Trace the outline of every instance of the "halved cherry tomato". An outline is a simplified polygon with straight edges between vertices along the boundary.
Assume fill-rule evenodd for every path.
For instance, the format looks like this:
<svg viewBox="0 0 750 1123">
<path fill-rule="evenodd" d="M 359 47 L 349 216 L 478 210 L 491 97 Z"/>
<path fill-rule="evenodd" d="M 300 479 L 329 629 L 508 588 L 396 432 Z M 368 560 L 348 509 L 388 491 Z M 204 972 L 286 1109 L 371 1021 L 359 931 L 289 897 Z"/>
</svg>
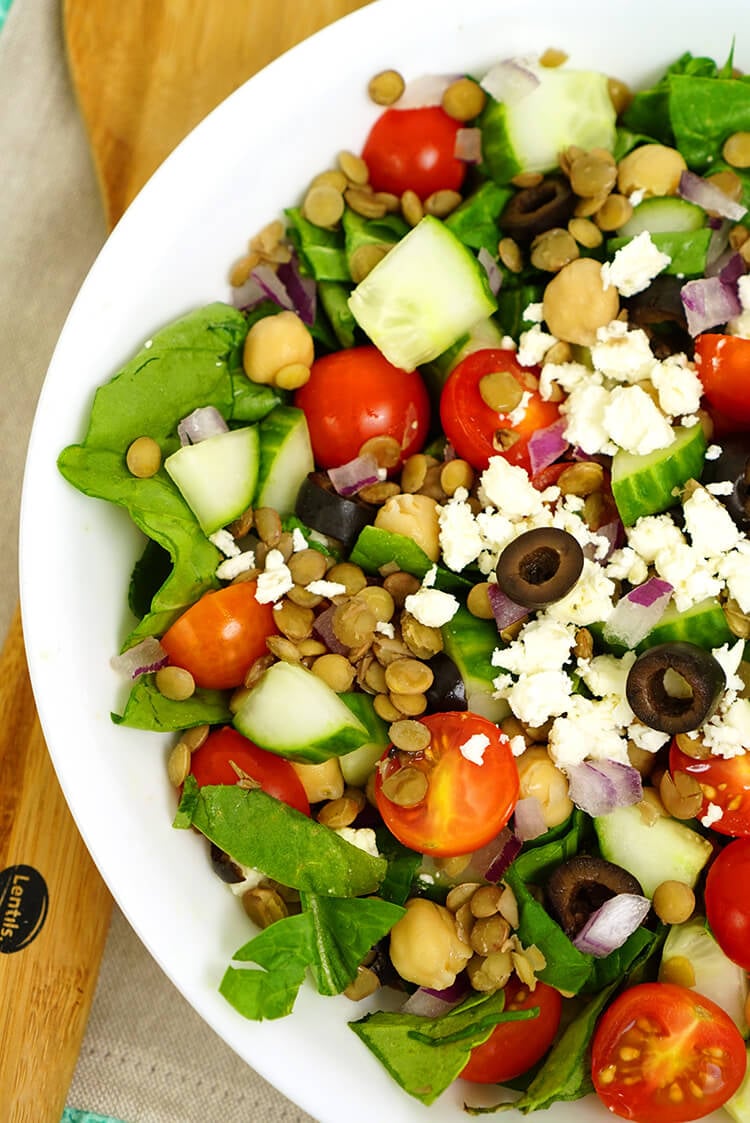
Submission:
<svg viewBox="0 0 750 1123">
<path fill-rule="evenodd" d="M 445 434 L 459 456 L 479 470 L 485 470 L 491 456 L 501 455 L 512 464 L 530 469 L 528 441 L 535 432 L 555 422 L 559 415 L 559 405 L 542 399 L 538 391 L 538 368 L 520 367 L 513 350 L 492 348 L 473 352 L 460 362 L 448 377 L 441 394 L 440 417 Z M 480 392 L 481 379 L 495 372 L 509 372 L 529 397 L 517 420 L 511 413 L 498 413 L 484 401 Z"/>
<path fill-rule="evenodd" d="M 502 1083 L 524 1073 L 540 1060 L 551 1046 L 559 1026 L 562 1007 L 560 991 L 538 980 L 533 992 L 513 974 L 505 989 L 505 1011 L 529 1010 L 538 1007 L 538 1015 L 530 1020 L 505 1022 L 497 1025 L 487 1041 L 473 1049 L 469 1061 L 460 1074 L 463 1079 L 479 1083 Z"/>
<path fill-rule="evenodd" d="M 309 804 L 303 785 L 289 761 L 275 754 L 263 750 L 231 727 L 227 726 L 212 732 L 203 744 L 192 754 L 190 771 L 200 787 L 207 785 L 234 785 L 241 777 L 233 764 L 245 775 L 256 781 L 265 792 L 306 815 L 310 814 Z"/>
<path fill-rule="evenodd" d="M 426 437 L 430 418 L 429 394 L 418 371 L 407 372 L 395 367 L 372 344 L 333 353 L 316 360 L 313 364 L 309 381 L 295 393 L 295 405 L 305 412 L 315 461 L 324 468 L 337 467 L 355 458 L 364 442 L 373 437 L 386 435 L 394 438 L 402 447 L 401 461 L 420 449 Z"/>
<path fill-rule="evenodd" d="M 711 823 L 712 829 L 722 834 L 734 836 L 750 836 L 750 752 L 729 759 L 713 756 L 703 759 L 696 759 L 681 751 L 674 739 L 670 747 L 669 767 L 672 774 L 678 771 L 686 773 L 699 782 L 703 792 L 703 803 L 698 816 L 705 816 L 710 802 L 722 809 L 722 816 Z"/>
<path fill-rule="evenodd" d="M 680 1123 L 700 1118 L 721 1106 L 739 1087 L 746 1069 L 745 1042 L 733 1021 L 716 1003 L 685 987 L 659 982 L 639 984 L 622 992 L 604 1012 L 595 1032 L 592 1050 L 592 1080 L 603 1105 L 616 1115 L 643 1123 Z"/>
<path fill-rule="evenodd" d="M 750 838 L 741 838 L 730 842 L 716 857 L 710 865 L 706 881 L 705 898 L 707 919 L 717 941 L 727 956 L 746 970 L 750 972 Z"/>
<path fill-rule="evenodd" d="M 710 406 L 731 418 L 734 429 L 750 425 L 750 340 L 741 337 L 715 333 L 699 335 L 695 341 L 695 358 L 697 373 L 703 385 L 705 396 Z"/>
<path fill-rule="evenodd" d="M 466 165 L 455 157 L 456 134 L 461 126 L 460 122 L 448 116 L 440 106 L 411 109 L 388 109 L 375 121 L 361 153 L 369 169 L 371 186 L 377 191 L 385 191 L 400 196 L 407 190 L 413 190 L 422 201 L 434 192 L 442 189 L 459 190 L 465 177 Z"/>
<path fill-rule="evenodd" d="M 266 637 L 277 633 L 272 605 L 259 603 L 255 597 L 257 582 L 249 581 L 227 586 L 217 591 L 205 594 L 172 625 L 160 640 L 172 663 L 189 670 L 198 686 L 213 689 L 229 689 L 239 686 L 252 663 L 267 652 Z"/>
<path fill-rule="evenodd" d="M 430 731 L 431 743 L 423 752 L 409 753 L 405 760 L 392 747 L 376 771 L 376 803 L 386 826 L 401 843 L 419 852 L 440 857 L 464 854 L 476 850 L 494 838 L 508 821 L 517 801 L 519 788 L 518 772 L 508 739 L 492 721 L 469 711 L 429 714 L 419 719 Z M 404 805 L 389 798 L 383 786 L 388 777 L 411 768 L 427 778 L 425 795 L 415 805 Z M 483 752 L 481 765 L 468 758 L 474 746 Z"/>
</svg>

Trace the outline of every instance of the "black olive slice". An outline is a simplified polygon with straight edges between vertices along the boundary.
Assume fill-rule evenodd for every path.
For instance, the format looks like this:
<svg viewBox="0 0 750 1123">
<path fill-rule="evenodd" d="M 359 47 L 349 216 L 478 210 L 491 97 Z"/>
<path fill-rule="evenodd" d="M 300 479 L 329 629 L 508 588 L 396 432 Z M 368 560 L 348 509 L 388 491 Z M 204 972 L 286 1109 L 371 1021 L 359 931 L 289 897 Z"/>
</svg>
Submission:
<svg viewBox="0 0 750 1123">
<path fill-rule="evenodd" d="M 711 654 L 695 644 L 683 642 L 661 644 L 646 650 L 634 662 L 626 680 L 626 697 L 633 712 L 643 723 L 653 729 L 672 734 L 687 732 L 698 728 L 713 714 L 726 686 L 726 677 L 721 665 Z M 672 682 L 667 678 L 668 672 L 672 672 Z"/>
<path fill-rule="evenodd" d="M 496 568 L 497 582 L 504 593 L 516 603 L 531 608 L 542 608 L 559 600 L 571 590 L 581 575 L 584 559 L 580 544 L 572 535 L 561 529 L 544 527 L 525 532 L 512 541 L 501 553 Z"/>
<path fill-rule="evenodd" d="M 465 711 L 468 707 L 465 683 L 454 661 L 445 652 L 441 652 L 430 658 L 428 664 L 433 672 L 433 683 L 425 693 L 428 713 L 440 712 Z"/>
<path fill-rule="evenodd" d="M 347 549 L 352 546 L 363 528 L 374 521 L 378 509 L 355 496 L 349 498 L 338 495 L 326 474 L 313 471 L 303 482 L 298 494 L 295 511 L 298 518 L 309 527 L 342 542 Z"/>
<path fill-rule="evenodd" d="M 724 503 L 731 516 L 740 529 L 747 530 L 750 526 L 750 433 L 737 433 L 721 438 L 721 454 L 714 460 L 706 460 L 702 476 L 703 483 L 730 482 L 733 486 L 732 492 L 726 496 L 718 495 L 717 498 Z"/>
<path fill-rule="evenodd" d="M 548 177 L 535 186 L 519 190 L 510 200 L 500 216 L 499 224 L 502 231 L 519 242 L 528 242 L 538 235 L 555 227 L 565 227 L 572 216 L 576 201 L 568 181 L 558 177 Z"/>
<path fill-rule="evenodd" d="M 677 323 L 686 328 L 687 323 L 684 305 L 681 298 L 681 292 L 684 281 L 677 276 L 663 275 L 653 279 L 647 287 L 626 301 L 630 320 L 639 326 L 668 322 Z"/>
<path fill-rule="evenodd" d="M 229 855 L 213 843 L 210 843 L 210 859 L 214 871 L 225 883 L 234 884 L 244 881 L 245 876 L 240 868 Z"/>
<path fill-rule="evenodd" d="M 604 859 L 584 854 L 580 854 L 558 865 L 548 879 L 544 891 L 546 908 L 571 940 L 579 933 L 591 915 L 601 907 L 605 901 L 620 893 L 643 895 L 642 887 L 635 877 L 621 867 Z"/>
</svg>

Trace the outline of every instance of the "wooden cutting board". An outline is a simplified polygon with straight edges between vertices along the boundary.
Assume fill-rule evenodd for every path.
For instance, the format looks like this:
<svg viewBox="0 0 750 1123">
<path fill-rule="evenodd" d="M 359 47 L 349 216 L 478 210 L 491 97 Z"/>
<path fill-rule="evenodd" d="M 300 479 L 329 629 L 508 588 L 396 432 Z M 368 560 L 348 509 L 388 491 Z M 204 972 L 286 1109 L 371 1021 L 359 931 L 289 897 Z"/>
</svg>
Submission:
<svg viewBox="0 0 750 1123">
<path fill-rule="evenodd" d="M 37 719 L 24 654 L 20 615 L 17 611 L 0 659 L 0 1020 L 0 1114 L 4 1123 L 59 1123 L 86 1026 L 111 913 L 112 900 L 79 835 L 59 788 Z M 110 229 L 152 173 L 188 131 L 235 88 L 279 54 L 340 16 L 365 5 L 370 0 L 221 0 L 221 4 L 186 0 L 131 0 L 124 5 L 105 0 L 63 0 L 64 29 L 70 71 L 89 138 Z"/>
</svg>

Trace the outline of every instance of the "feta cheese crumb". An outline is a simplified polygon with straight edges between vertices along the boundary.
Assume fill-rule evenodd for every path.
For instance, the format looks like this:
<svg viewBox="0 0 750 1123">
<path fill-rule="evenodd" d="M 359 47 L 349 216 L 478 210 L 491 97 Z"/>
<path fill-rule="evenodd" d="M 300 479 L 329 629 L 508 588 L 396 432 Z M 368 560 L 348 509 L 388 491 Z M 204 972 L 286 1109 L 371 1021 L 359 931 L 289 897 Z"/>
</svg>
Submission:
<svg viewBox="0 0 750 1123">
<path fill-rule="evenodd" d="M 255 596 L 259 603 L 272 603 L 277 601 L 294 586 L 294 582 L 291 572 L 286 564 L 282 552 L 276 549 L 272 549 L 267 554 L 265 568 L 258 578 Z"/>
<path fill-rule="evenodd" d="M 311 581 L 304 589 L 312 594 L 330 598 L 345 594 L 347 590 L 347 586 L 339 582 L 329 581 L 322 579 Z"/>
<path fill-rule="evenodd" d="M 532 516 L 540 512 L 543 506 L 542 495 L 532 484 L 526 471 L 520 466 L 511 465 L 506 459 L 500 456 L 490 457 L 488 468 L 483 472 L 480 480 L 479 493 L 480 502 L 493 506 L 511 519 L 520 519 Z"/>
<path fill-rule="evenodd" d="M 395 629 L 393 624 L 389 621 L 377 621 L 375 627 L 375 631 L 389 638 L 393 639 L 395 636 Z"/>
<path fill-rule="evenodd" d="M 718 459 L 721 455 L 722 451 L 721 446 L 717 444 L 709 444 L 705 454 L 705 459 L 711 461 Z"/>
<path fill-rule="evenodd" d="M 556 337 L 544 331 L 538 323 L 521 333 L 517 353 L 518 362 L 523 366 L 532 366 L 541 364 L 545 355 L 557 341 Z"/>
<path fill-rule="evenodd" d="M 230 532 L 225 529 L 220 529 L 209 536 L 209 540 L 228 558 L 239 556 L 241 552 Z"/>
<path fill-rule="evenodd" d="M 335 829 L 335 833 L 351 844 L 374 857 L 380 857 L 376 842 L 375 830 L 368 828 L 359 828 L 343 827 Z"/>
<path fill-rule="evenodd" d="M 417 621 L 425 626 L 439 628 L 448 622 L 458 610 L 460 604 L 454 595 L 437 589 L 422 586 L 417 592 L 406 597 L 404 607 Z"/>
<path fill-rule="evenodd" d="M 437 565 L 435 564 L 427 571 L 422 580 L 422 585 L 427 588 L 434 587 L 437 576 Z"/>
<path fill-rule="evenodd" d="M 639 328 L 628 330 L 628 325 L 624 321 L 615 320 L 597 330 L 596 341 L 591 348 L 591 356 L 594 368 L 606 377 L 618 382 L 636 383 L 649 377 L 657 363 L 645 332 Z"/>
<path fill-rule="evenodd" d="M 703 558 L 719 557 L 735 547 L 740 541 L 741 533 L 725 506 L 704 488 L 698 487 L 683 504 L 685 526 L 694 550 Z"/>
<path fill-rule="evenodd" d="M 708 828 L 723 817 L 723 809 L 718 805 L 712 802 L 709 802 L 705 814 L 700 817 L 700 820 L 703 825 Z"/>
<path fill-rule="evenodd" d="M 692 415 L 698 410 L 703 392 L 702 385 L 694 368 L 688 364 L 685 355 L 673 355 L 654 365 L 651 376 L 651 380 L 658 391 L 659 403 L 665 413 L 673 417 Z"/>
<path fill-rule="evenodd" d="M 467 738 L 469 739 L 459 746 L 460 751 L 464 758 L 477 765 L 482 765 L 483 761 L 484 753 L 490 744 L 490 740 L 486 734 L 475 734 Z"/>
<path fill-rule="evenodd" d="M 216 570 L 216 576 L 221 580 L 231 581 L 243 573 L 247 572 L 255 567 L 255 553 L 251 550 L 239 552 L 236 556 L 228 558 L 219 565 Z"/>
<path fill-rule="evenodd" d="M 294 527 L 292 531 L 292 548 L 293 552 L 299 552 L 308 548 L 307 540 L 302 532 L 298 527 Z"/>
<path fill-rule="evenodd" d="M 617 387 L 611 391 L 603 413 L 603 424 L 610 439 L 621 448 L 638 455 L 644 455 L 656 450 L 666 448 L 674 442 L 675 434 L 672 426 L 647 393 L 638 385 Z"/>
<path fill-rule="evenodd" d="M 599 564 L 585 557 L 582 573 L 572 590 L 547 610 L 548 615 L 555 620 L 584 627 L 599 621 L 607 621 L 613 609 L 613 599 L 616 589 L 614 583 Z"/>
<path fill-rule="evenodd" d="M 468 503 L 468 491 L 464 488 L 458 488 L 452 498 L 445 504 L 439 508 L 439 540 L 444 564 L 457 573 L 477 559 L 483 548 L 483 542 L 472 511 Z"/>
<path fill-rule="evenodd" d="M 543 302 L 535 302 L 527 305 L 522 314 L 522 320 L 532 323 L 542 323 L 544 318 L 543 313 Z"/>
<path fill-rule="evenodd" d="M 669 265 L 671 260 L 670 256 L 660 251 L 653 242 L 648 231 L 643 231 L 616 252 L 612 262 L 605 262 L 602 266 L 602 279 L 604 289 L 614 286 L 622 296 L 629 297 L 647 288 L 651 281 Z"/>
<path fill-rule="evenodd" d="M 517 734 L 510 739 L 509 743 L 512 754 L 515 757 L 521 757 L 526 750 L 527 746 L 526 741 L 522 734 Z"/>
</svg>

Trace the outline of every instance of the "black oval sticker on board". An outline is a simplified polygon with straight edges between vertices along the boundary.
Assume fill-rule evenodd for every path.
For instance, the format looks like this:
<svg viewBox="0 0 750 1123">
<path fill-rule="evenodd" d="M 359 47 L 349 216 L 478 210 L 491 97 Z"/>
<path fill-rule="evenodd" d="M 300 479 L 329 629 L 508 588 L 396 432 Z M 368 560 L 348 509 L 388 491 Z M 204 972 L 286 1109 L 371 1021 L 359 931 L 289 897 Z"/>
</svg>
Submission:
<svg viewBox="0 0 750 1123">
<path fill-rule="evenodd" d="M 35 868 L 25 865 L 15 865 L 0 871 L 0 953 L 8 954 L 22 950 L 36 938 L 44 924 L 48 909 L 49 899 L 46 881 Z"/>
</svg>

